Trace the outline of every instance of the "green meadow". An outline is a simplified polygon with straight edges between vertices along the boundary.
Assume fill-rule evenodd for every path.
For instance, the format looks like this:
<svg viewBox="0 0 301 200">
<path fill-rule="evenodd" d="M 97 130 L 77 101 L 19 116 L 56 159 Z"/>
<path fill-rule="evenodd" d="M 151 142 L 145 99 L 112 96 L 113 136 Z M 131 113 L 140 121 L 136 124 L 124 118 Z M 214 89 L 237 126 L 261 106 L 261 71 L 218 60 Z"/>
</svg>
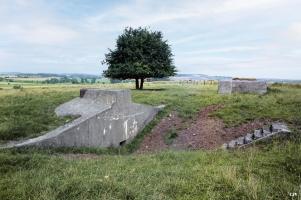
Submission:
<svg viewBox="0 0 301 200">
<path fill-rule="evenodd" d="M 280 84 L 270 85 L 268 93 L 264 95 L 246 94 L 222 95 L 217 94 L 217 83 L 195 84 L 164 82 L 145 83 L 145 90 L 133 90 L 133 83 L 81 85 L 77 84 L 21 84 L 20 88 L 13 87 L 14 84 L 0 83 L 0 131 L 0 140 L 2 144 L 9 141 L 35 137 L 55 128 L 71 120 L 70 118 L 57 118 L 54 112 L 55 107 L 79 95 L 79 89 L 87 87 L 108 89 L 113 88 L 120 88 L 131 89 L 133 102 L 152 105 L 166 105 L 165 109 L 130 143 L 120 148 L 69 148 L 47 149 L 24 148 L 18 149 L 0 149 L 0 199 L 136 199 L 292 199 L 291 193 L 301 194 L 301 92 L 301 85 L 292 85 Z M 286 122 L 293 131 L 289 138 L 277 138 L 269 142 L 257 144 L 250 148 L 227 151 L 220 149 L 213 150 L 183 151 L 167 151 L 143 155 L 135 153 L 145 135 L 149 134 L 151 129 L 165 116 L 174 111 L 178 112 L 180 117 L 186 120 L 193 120 L 200 109 L 212 104 L 222 104 L 223 108 L 211 114 L 223 120 L 227 126 L 235 126 L 256 119 L 267 119 Z"/>
</svg>

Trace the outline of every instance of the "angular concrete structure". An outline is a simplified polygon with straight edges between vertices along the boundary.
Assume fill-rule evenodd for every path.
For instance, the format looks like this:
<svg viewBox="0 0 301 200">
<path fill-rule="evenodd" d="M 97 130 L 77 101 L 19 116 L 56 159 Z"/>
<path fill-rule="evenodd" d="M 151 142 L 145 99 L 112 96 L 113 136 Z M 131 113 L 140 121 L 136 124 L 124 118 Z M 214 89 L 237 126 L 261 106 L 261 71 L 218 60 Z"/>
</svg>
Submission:
<svg viewBox="0 0 301 200">
<path fill-rule="evenodd" d="M 218 93 L 222 94 L 241 93 L 248 93 L 265 94 L 267 91 L 267 83 L 263 81 L 251 80 L 221 80 L 223 81 L 219 81 L 218 89 Z"/>
<path fill-rule="evenodd" d="M 82 89 L 79 96 L 81 96 L 59 106 L 55 111 L 58 116 L 80 116 L 79 118 L 44 135 L 18 143 L 8 145 L 7 147 L 38 146 L 43 147 L 108 147 L 112 146 L 116 147 L 120 146 L 134 138 L 155 116 L 161 108 L 144 105 L 140 104 L 132 103 L 131 98 L 130 90 L 110 90 L 88 89 Z"/>
</svg>

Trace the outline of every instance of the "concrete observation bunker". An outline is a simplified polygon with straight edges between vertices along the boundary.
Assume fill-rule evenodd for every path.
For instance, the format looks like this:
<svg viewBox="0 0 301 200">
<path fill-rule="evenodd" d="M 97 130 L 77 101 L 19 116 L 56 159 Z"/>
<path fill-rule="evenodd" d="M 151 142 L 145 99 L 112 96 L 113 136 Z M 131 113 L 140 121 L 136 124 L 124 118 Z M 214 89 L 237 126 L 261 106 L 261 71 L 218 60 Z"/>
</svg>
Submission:
<svg viewBox="0 0 301 200">
<path fill-rule="evenodd" d="M 248 93 L 265 94 L 267 91 L 267 83 L 264 81 L 259 81 L 255 79 L 234 79 L 232 80 L 223 80 L 219 81 L 218 88 L 218 93 L 221 94 L 244 93 Z"/>
<path fill-rule="evenodd" d="M 89 89 L 80 89 L 80 96 L 72 100 L 61 105 L 55 109 L 55 113 L 59 116 L 80 116 L 80 117 L 71 122 L 45 134 L 36 138 L 30 139 L 19 143 L 11 144 L 7 147 L 37 146 L 44 147 L 108 147 L 112 146 L 116 147 L 120 146 L 134 138 L 155 116 L 162 106 L 154 107 L 141 104 L 133 103 L 131 99 L 131 95 L 129 90 L 111 90 Z"/>
</svg>

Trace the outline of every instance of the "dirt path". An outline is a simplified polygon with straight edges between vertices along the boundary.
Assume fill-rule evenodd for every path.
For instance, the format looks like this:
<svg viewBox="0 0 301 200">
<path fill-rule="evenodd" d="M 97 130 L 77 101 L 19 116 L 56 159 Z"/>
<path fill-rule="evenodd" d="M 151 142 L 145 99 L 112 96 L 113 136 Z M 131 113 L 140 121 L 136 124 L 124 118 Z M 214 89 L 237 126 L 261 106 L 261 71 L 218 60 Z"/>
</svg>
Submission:
<svg viewBox="0 0 301 200">
<path fill-rule="evenodd" d="M 206 107 L 200 111 L 194 121 L 186 122 L 189 123 L 188 129 L 187 126 L 180 117 L 178 117 L 176 113 L 172 113 L 170 116 L 166 117 L 156 126 L 154 128 L 150 134 L 145 137 L 137 152 L 139 153 L 160 151 L 168 148 L 173 149 L 181 149 L 185 150 L 190 149 L 214 149 L 219 147 L 223 144 L 254 130 L 260 128 L 269 121 L 267 120 L 256 120 L 234 127 L 226 128 L 222 120 L 215 117 L 210 117 L 211 113 L 223 107 L 220 105 L 212 105 Z M 168 133 L 171 129 L 177 130 L 178 137 L 176 137 L 171 145 L 167 145 L 164 140 L 164 135 Z"/>
</svg>

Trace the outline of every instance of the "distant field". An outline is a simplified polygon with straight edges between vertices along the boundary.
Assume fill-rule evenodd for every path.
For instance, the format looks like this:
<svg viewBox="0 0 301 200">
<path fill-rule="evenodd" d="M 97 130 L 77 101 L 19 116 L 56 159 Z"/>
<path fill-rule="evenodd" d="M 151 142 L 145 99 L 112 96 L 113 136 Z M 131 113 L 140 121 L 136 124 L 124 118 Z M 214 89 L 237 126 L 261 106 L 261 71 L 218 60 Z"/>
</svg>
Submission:
<svg viewBox="0 0 301 200">
<path fill-rule="evenodd" d="M 31 77 L 25 78 L 27 77 L 21 78 L 22 77 L 19 77 L 15 78 L 10 78 L 13 80 L 17 82 L 20 81 L 43 81 L 53 78 L 60 78 L 58 77 Z"/>
<path fill-rule="evenodd" d="M 103 84 L 102 83 L 92 84 L 78 84 L 66 83 L 48 84 L 44 84 L 41 82 L 6 82 L 0 81 L 0 90 L 3 89 L 13 89 L 14 84 L 15 85 L 19 85 L 23 87 L 21 88 L 28 88 L 26 89 L 33 88 L 61 88 L 72 87 L 76 88 L 83 87 L 100 87 L 98 86 Z M 106 84 L 108 84 L 107 82 Z M 110 83 L 109 85 L 111 85 Z"/>
<path fill-rule="evenodd" d="M 270 87 L 268 94 L 264 95 L 242 94 L 223 96 L 217 94 L 217 84 L 181 84 L 169 82 L 159 82 L 157 83 L 146 83 L 144 91 L 132 90 L 132 98 L 136 102 L 154 105 L 166 104 L 167 106 L 145 130 L 130 144 L 120 149 L 112 149 L 84 148 L 39 150 L 35 149 L 5 150 L 0 150 L 0 199 L 151 199 L 291 199 L 289 192 L 298 192 L 301 181 L 301 145 L 300 141 L 301 117 L 301 88 L 297 86 L 285 85 L 276 85 Z M 223 104 L 223 108 L 212 114 L 222 119 L 229 126 L 234 126 L 255 119 L 266 119 L 286 121 L 294 131 L 291 138 L 283 140 L 275 140 L 270 144 L 257 146 L 245 150 L 225 151 L 220 150 L 208 151 L 183 152 L 171 151 L 148 155 L 137 155 L 133 153 L 143 138 L 160 119 L 173 111 L 177 111 L 184 120 L 193 119 L 201 108 L 214 104 Z M 131 89 L 135 86 L 131 83 L 115 84 L 96 84 L 92 85 L 64 84 L 43 85 L 37 84 L 24 84 L 22 89 L 14 89 L 10 86 L 0 83 L 0 100 L 0 140 L 4 141 L 37 136 L 66 122 L 67 118 L 62 119 L 55 116 L 54 111 L 56 106 L 77 96 L 81 87 L 104 88 L 124 88 Z M 71 154 L 75 152 L 82 153 L 90 153 L 78 157 Z"/>
</svg>

